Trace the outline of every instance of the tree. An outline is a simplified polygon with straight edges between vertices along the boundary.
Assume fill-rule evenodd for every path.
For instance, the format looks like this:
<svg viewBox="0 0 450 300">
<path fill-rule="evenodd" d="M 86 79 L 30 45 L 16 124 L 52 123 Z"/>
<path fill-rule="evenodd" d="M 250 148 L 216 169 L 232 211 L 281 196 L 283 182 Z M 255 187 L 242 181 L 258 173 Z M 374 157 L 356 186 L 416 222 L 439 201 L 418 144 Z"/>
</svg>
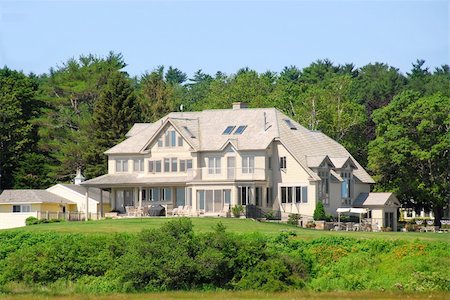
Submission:
<svg viewBox="0 0 450 300">
<path fill-rule="evenodd" d="M 51 158 L 50 177 L 55 181 L 70 181 L 73 177 L 77 168 L 83 168 L 87 166 L 86 150 L 93 140 L 92 123 L 92 115 L 95 104 L 108 80 L 113 74 L 118 72 L 126 66 L 121 55 L 110 52 L 104 59 L 91 55 L 81 56 L 77 59 L 70 59 L 61 66 L 51 70 L 49 76 L 43 77 L 40 89 L 40 97 L 45 103 L 42 114 L 36 122 L 39 127 L 39 151 Z"/>
<path fill-rule="evenodd" d="M 319 201 L 316 205 L 316 207 L 313 214 L 313 219 L 316 221 L 322 220 L 326 220 L 327 218 L 325 211 L 324 206 L 322 202 L 323 201 Z"/>
<path fill-rule="evenodd" d="M 132 87 L 130 81 L 124 73 L 113 73 L 104 87 L 95 105 L 92 118 L 93 120 L 93 138 L 89 148 L 89 160 L 85 172 L 85 176 L 89 178 L 101 175 L 107 173 L 107 165 L 106 156 L 102 153 L 109 148 L 117 144 L 124 139 L 125 134 L 139 118 L 139 110 L 136 96 Z"/>
<path fill-rule="evenodd" d="M 374 172 L 374 179 L 378 182 L 375 189 L 395 192 L 402 203 L 407 204 L 412 204 L 417 208 L 433 209 L 435 216 L 435 222 L 438 226 L 442 214 L 443 208 L 448 205 L 449 193 L 450 129 L 450 98 L 439 93 L 429 96 L 421 97 L 419 92 L 405 91 L 394 98 L 390 104 L 374 112 L 373 117 L 374 121 L 377 126 L 376 139 L 369 144 L 369 168 Z"/>
<path fill-rule="evenodd" d="M 36 143 L 35 139 L 33 135 L 33 126 L 30 119 L 36 114 L 37 108 L 37 102 L 35 99 L 37 89 L 37 85 L 35 81 L 27 77 L 23 73 L 11 70 L 6 67 L 0 70 L 0 189 L 9 188 L 13 185 L 13 173 L 17 166 L 17 164 L 23 154 Z"/>
<path fill-rule="evenodd" d="M 171 66 L 170 65 L 165 75 L 165 81 L 170 84 L 174 85 L 176 84 L 180 84 L 184 83 L 187 79 L 187 75 L 180 70 Z"/>
</svg>

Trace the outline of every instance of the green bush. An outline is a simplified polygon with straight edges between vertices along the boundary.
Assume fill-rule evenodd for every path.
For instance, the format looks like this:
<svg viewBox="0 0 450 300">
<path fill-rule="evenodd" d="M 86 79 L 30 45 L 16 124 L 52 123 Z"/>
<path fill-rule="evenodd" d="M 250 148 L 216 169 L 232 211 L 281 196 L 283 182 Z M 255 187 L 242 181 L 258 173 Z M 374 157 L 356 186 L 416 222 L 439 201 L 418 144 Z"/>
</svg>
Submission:
<svg viewBox="0 0 450 300">
<path fill-rule="evenodd" d="M 429 242 L 414 240 L 357 239 L 339 236 L 330 236 L 309 240 L 300 239 L 292 232 L 282 232 L 273 238 L 260 234 L 230 234 L 220 222 L 209 233 L 195 234 L 190 219 L 180 218 L 165 223 L 161 228 L 144 230 L 138 234 L 85 234 L 39 233 L 19 231 L 0 231 L 0 291 L 7 292 L 18 290 L 62 292 L 69 291 L 84 293 L 110 293 L 173 290 L 255 289 L 266 291 L 280 291 L 302 288 L 321 291 L 360 290 L 396 290 L 401 288 L 407 291 L 448 291 L 450 270 L 442 267 L 449 263 L 448 242 Z"/>
<path fill-rule="evenodd" d="M 327 218 L 323 204 L 320 200 L 316 205 L 316 207 L 314 211 L 313 216 L 314 220 L 318 221 L 319 220 L 326 220 Z"/>
<path fill-rule="evenodd" d="M 239 218 L 242 214 L 244 211 L 244 207 L 241 205 L 237 205 L 232 207 L 232 213 L 234 217 Z"/>
<path fill-rule="evenodd" d="M 293 225 L 299 225 L 299 221 L 301 218 L 299 214 L 289 214 L 287 223 Z"/>
<path fill-rule="evenodd" d="M 26 218 L 25 222 L 26 226 L 28 226 L 38 224 L 40 223 L 39 219 L 35 217 L 29 216 L 31 217 Z"/>
</svg>

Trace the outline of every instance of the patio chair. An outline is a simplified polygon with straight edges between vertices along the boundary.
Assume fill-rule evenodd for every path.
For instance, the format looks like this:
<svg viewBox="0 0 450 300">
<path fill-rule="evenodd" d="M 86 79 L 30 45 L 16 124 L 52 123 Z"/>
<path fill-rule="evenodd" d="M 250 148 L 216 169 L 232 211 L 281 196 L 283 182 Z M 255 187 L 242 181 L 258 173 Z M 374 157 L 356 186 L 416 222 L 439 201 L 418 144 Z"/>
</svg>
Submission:
<svg viewBox="0 0 450 300">
<path fill-rule="evenodd" d="M 133 216 L 135 214 L 135 210 L 134 206 L 125 206 L 125 212 L 127 216 Z"/>
<path fill-rule="evenodd" d="M 178 207 L 173 209 L 172 214 L 172 216 L 178 215 L 182 215 L 183 213 L 183 206 L 178 206 Z"/>
<path fill-rule="evenodd" d="M 192 207 L 189 205 L 185 205 L 183 209 L 182 215 L 185 216 L 191 216 L 192 214 Z"/>
</svg>

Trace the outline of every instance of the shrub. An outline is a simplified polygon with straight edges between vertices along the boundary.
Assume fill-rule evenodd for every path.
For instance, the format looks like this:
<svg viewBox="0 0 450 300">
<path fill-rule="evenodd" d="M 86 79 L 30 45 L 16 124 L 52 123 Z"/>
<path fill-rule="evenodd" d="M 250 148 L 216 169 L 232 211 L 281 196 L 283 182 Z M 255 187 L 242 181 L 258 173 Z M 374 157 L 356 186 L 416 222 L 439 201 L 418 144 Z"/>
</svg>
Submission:
<svg viewBox="0 0 450 300">
<path fill-rule="evenodd" d="M 268 220 L 274 220 L 276 219 L 275 215 L 273 211 L 266 211 L 268 212 L 264 213 L 264 218 L 266 218 Z"/>
<path fill-rule="evenodd" d="M 38 219 L 35 217 L 29 216 L 31 217 L 26 218 L 25 222 L 26 226 L 28 226 L 38 224 L 40 223 L 39 219 Z"/>
<path fill-rule="evenodd" d="M 327 216 L 326 216 L 324 207 L 322 202 L 320 200 L 316 205 L 316 207 L 314 211 L 313 216 L 314 220 L 326 220 Z"/>
<path fill-rule="evenodd" d="M 232 213 L 234 217 L 239 218 L 242 214 L 244 211 L 244 209 L 242 205 L 237 205 L 232 207 Z"/>
<path fill-rule="evenodd" d="M 299 225 L 299 221 L 301 217 L 300 216 L 299 214 L 289 214 L 287 223 L 293 225 Z"/>
</svg>

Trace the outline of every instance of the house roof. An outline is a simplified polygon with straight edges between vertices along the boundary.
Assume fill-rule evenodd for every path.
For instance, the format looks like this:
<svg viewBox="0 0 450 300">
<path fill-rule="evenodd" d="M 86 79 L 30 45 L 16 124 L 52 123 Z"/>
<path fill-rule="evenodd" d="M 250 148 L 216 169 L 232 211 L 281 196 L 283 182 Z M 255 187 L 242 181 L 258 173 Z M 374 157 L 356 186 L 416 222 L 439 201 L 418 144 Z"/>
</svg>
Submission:
<svg viewBox="0 0 450 300">
<path fill-rule="evenodd" d="M 97 177 L 82 183 L 83 189 L 87 186 L 103 186 L 103 185 L 108 187 L 113 186 L 122 186 L 127 185 L 140 184 L 144 186 L 150 186 L 153 184 L 157 184 L 184 183 L 188 181 L 186 176 L 170 177 L 164 177 L 144 176 L 141 174 L 136 174 L 128 173 L 126 174 L 108 174 Z"/>
<path fill-rule="evenodd" d="M 313 180 L 321 180 L 312 169 L 326 157 L 339 169 L 349 160 L 355 167 L 353 174 L 360 181 L 366 183 L 375 183 L 370 176 L 359 164 L 342 145 L 320 132 L 307 129 L 274 108 L 255 108 L 253 109 L 230 109 L 206 110 L 199 112 L 173 112 L 156 122 L 147 124 L 141 123 L 135 124 L 127 134 L 127 139 L 105 152 L 112 155 L 146 153 L 145 148 L 157 137 L 157 133 L 165 126 L 170 123 L 193 147 L 195 151 L 221 151 L 230 141 L 238 151 L 253 150 L 265 150 L 275 140 L 279 140 L 307 172 Z M 229 126 L 242 126 L 247 126 L 243 134 L 233 134 L 226 135 L 222 132 Z"/>
<path fill-rule="evenodd" d="M 391 205 L 400 206 L 400 204 L 396 197 L 393 193 L 360 193 L 353 203 L 353 206 L 357 207 L 370 206 L 380 206 Z"/>
<path fill-rule="evenodd" d="M 86 191 L 86 187 L 80 185 L 70 184 L 59 184 L 79 194 L 84 195 L 85 195 Z M 90 188 L 89 191 L 89 198 L 93 199 L 97 201 L 100 201 L 100 189 L 96 188 Z M 107 191 L 103 191 L 103 201 L 109 199 L 109 192 Z"/>
<path fill-rule="evenodd" d="M 18 189 L 16 190 L 4 190 L 0 195 L 0 204 L 30 203 L 56 203 L 71 204 L 75 204 L 75 202 L 71 201 L 59 196 L 45 190 L 25 189 Z"/>
</svg>

